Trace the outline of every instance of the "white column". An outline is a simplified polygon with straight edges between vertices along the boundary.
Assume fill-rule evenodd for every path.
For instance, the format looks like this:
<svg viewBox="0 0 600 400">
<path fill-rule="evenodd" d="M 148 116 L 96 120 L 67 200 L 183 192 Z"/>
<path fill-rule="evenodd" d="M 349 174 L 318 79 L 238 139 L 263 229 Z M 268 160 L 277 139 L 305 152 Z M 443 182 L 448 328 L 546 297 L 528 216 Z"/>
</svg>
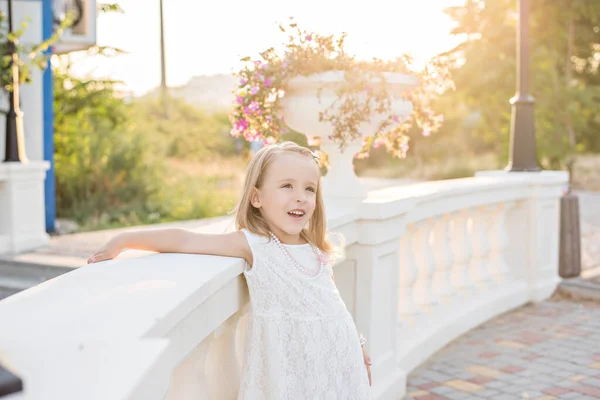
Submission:
<svg viewBox="0 0 600 400">
<path fill-rule="evenodd" d="M 471 261 L 472 252 L 471 247 L 471 235 L 469 231 L 469 211 L 465 209 L 453 214 L 453 218 L 451 226 L 451 230 L 453 238 L 452 245 L 454 257 L 454 261 L 450 272 L 452 285 L 459 291 L 469 290 L 474 286 L 469 274 L 469 265 Z"/>
<path fill-rule="evenodd" d="M 46 171 L 49 167 L 49 163 L 32 161 L 28 163 L 0 163 L 0 253 L 16 253 L 37 248 L 48 243 L 49 237 L 45 229 L 44 183 Z"/>
<path fill-rule="evenodd" d="M 236 354 L 236 341 L 238 322 L 239 319 L 238 314 L 234 314 L 213 333 L 214 337 L 210 346 L 206 360 L 208 366 L 207 375 L 212 399 L 231 399 L 236 398 L 239 390 L 240 378 L 240 368 Z"/>
<path fill-rule="evenodd" d="M 436 262 L 436 270 L 433 279 L 433 293 L 440 297 L 442 303 L 445 298 L 453 296 L 456 292 L 455 288 L 452 286 L 451 281 L 450 269 L 454 262 L 454 258 L 452 249 L 451 218 L 451 214 L 446 214 L 435 218 L 434 239 L 434 251 Z"/>
<path fill-rule="evenodd" d="M 418 306 L 430 306 L 438 303 L 438 297 L 433 293 L 432 284 L 432 280 L 436 265 L 435 260 L 432 254 L 431 238 L 433 222 L 430 218 L 416 223 L 416 240 L 415 257 L 417 261 L 418 269 L 418 276 L 414 285 L 415 301 Z"/>
<path fill-rule="evenodd" d="M 183 362 L 174 369 L 172 373 L 168 391 L 165 397 L 166 400 L 210 400 L 214 398 L 209 388 L 208 374 L 211 367 L 207 361 L 208 354 L 211 343 L 214 339 L 213 333 L 212 333 L 202 341 Z"/>
<path fill-rule="evenodd" d="M 512 203 L 499 203 L 493 206 L 493 210 L 491 242 L 491 249 L 490 262 L 492 266 L 491 273 L 496 282 L 503 283 L 511 279 L 509 266 L 506 261 L 505 254 L 507 250 L 509 241 L 506 226 L 507 215 L 510 209 L 515 203 L 511 202 Z"/>
<path fill-rule="evenodd" d="M 472 232 L 473 252 L 471 262 L 469 268 L 471 276 L 476 286 L 488 287 L 491 277 L 488 270 L 489 268 L 489 247 L 488 234 L 489 230 L 487 221 L 488 213 L 485 206 L 472 210 Z"/>
<path fill-rule="evenodd" d="M 401 317 L 416 314 L 420 311 L 415 304 L 414 295 L 414 286 L 418 273 L 418 269 L 414 259 L 413 244 L 416 229 L 414 224 L 410 224 L 405 233 L 400 240 L 400 251 L 399 294 L 399 313 Z"/>
<path fill-rule="evenodd" d="M 370 245 L 364 245 L 360 244 L 351 246 L 347 253 L 348 259 L 355 259 L 358 265 L 356 279 L 356 315 L 355 319 L 358 330 L 363 333 L 368 340 L 365 346 L 370 355 L 372 362 L 373 394 L 387 393 L 390 398 L 398 398 L 403 388 L 403 372 L 398 369 L 396 361 L 397 346 L 402 345 L 397 341 L 398 321 L 399 316 L 398 307 L 398 299 L 399 263 L 400 259 L 398 243 L 398 237 L 392 241 Z"/>
</svg>

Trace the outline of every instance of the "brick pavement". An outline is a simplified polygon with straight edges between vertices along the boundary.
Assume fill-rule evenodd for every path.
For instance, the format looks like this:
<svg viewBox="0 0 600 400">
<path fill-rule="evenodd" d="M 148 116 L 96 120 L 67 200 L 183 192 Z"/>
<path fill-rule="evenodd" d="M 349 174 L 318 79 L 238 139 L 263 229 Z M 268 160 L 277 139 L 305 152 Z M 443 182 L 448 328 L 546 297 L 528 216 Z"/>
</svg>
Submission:
<svg viewBox="0 0 600 400">
<path fill-rule="evenodd" d="M 467 333 L 441 350 L 408 377 L 406 400 L 427 400 L 458 399 L 463 400 L 486 399 L 503 400 L 526 399 L 550 400 L 555 399 L 572 399 L 577 400 L 600 399 L 600 302 L 578 302 L 556 296 L 542 303 L 527 305 L 498 317 Z"/>
</svg>

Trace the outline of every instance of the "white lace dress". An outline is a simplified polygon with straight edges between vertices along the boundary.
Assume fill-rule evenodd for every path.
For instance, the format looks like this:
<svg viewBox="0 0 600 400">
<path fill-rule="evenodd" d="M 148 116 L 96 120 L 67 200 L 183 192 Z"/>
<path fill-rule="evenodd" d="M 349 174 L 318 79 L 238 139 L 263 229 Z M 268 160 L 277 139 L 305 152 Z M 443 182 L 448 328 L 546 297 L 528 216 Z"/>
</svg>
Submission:
<svg viewBox="0 0 600 400">
<path fill-rule="evenodd" d="M 248 321 L 242 380 L 238 399 L 249 400 L 363 400 L 372 398 L 356 327 L 332 280 L 332 270 L 329 265 L 317 278 L 311 278 L 303 274 L 285 260 L 284 256 L 276 244 L 268 239 L 243 230 L 253 254 L 253 266 L 244 272 L 249 289 L 251 309 Z M 295 259 L 306 269 L 316 272 L 319 267 L 318 257 L 308 245 L 284 245 Z"/>
</svg>

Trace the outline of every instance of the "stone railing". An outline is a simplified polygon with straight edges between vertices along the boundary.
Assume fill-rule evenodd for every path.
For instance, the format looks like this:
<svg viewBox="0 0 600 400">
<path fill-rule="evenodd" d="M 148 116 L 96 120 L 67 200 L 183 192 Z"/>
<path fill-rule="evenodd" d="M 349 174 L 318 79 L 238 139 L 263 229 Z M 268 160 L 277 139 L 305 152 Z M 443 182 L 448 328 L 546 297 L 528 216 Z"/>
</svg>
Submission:
<svg viewBox="0 0 600 400">
<path fill-rule="evenodd" d="M 551 295 L 558 282 L 559 199 L 568 179 L 565 173 L 546 172 L 510 174 L 485 172 L 474 178 L 418 184 L 371 192 L 358 209 L 329 209 L 329 228 L 345 235 L 347 257 L 335 267 L 336 284 L 360 331 L 370 339 L 366 346 L 372 358 L 373 392 L 376 399 L 398 399 L 404 394 L 407 374 L 450 341 L 487 320 L 530 301 L 540 301 Z M 236 399 L 248 300 L 241 259 L 194 255 L 157 254 L 141 257 L 132 256 L 88 266 L 54 279 L 0 302 L 0 362 L 22 378 L 26 390 L 13 399 L 196 399 Z M 212 232 L 231 229 L 230 224 L 211 227 Z"/>
</svg>

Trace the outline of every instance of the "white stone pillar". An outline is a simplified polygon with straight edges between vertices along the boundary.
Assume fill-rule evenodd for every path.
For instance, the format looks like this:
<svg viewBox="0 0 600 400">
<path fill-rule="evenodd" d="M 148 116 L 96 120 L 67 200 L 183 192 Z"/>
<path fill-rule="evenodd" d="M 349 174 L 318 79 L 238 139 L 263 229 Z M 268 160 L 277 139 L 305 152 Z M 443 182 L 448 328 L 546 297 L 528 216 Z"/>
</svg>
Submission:
<svg viewBox="0 0 600 400">
<path fill-rule="evenodd" d="M 49 167 L 49 162 L 32 162 L 26 163 L 0 163 L 0 254 L 23 252 L 44 245 L 49 241 L 49 237 L 45 230 L 44 183 L 46 172 Z"/>
</svg>

